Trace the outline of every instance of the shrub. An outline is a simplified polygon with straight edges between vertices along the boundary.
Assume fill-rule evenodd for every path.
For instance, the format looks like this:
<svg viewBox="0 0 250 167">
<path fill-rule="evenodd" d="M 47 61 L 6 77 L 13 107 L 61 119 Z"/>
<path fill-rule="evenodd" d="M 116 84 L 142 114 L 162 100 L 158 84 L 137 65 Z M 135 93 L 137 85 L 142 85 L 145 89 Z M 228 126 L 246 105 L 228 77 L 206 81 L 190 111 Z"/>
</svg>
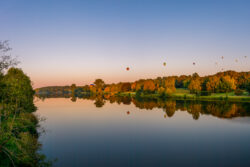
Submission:
<svg viewBox="0 0 250 167">
<path fill-rule="evenodd" d="M 233 92 L 236 93 L 234 94 L 238 96 L 243 95 L 244 91 L 243 93 L 243 90 L 239 89 L 237 89 Z"/>
<path fill-rule="evenodd" d="M 209 91 L 201 91 L 201 96 L 210 96 L 211 94 L 211 92 Z"/>
</svg>

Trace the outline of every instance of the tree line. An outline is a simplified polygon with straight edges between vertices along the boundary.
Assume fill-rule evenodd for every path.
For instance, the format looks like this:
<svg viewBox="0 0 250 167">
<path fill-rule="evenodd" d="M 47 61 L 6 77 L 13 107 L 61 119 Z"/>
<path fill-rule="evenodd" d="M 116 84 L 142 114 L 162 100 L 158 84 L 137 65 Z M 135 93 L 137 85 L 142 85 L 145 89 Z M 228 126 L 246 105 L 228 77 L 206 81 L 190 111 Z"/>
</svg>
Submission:
<svg viewBox="0 0 250 167">
<path fill-rule="evenodd" d="M 170 95 L 175 92 L 177 88 L 181 88 L 189 90 L 192 94 L 210 95 L 212 93 L 226 93 L 234 91 L 236 95 L 242 95 L 244 91 L 250 91 L 250 72 L 224 71 L 226 72 L 220 72 L 213 75 L 206 76 L 202 77 L 195 73 L 192 75 L 170 76 L 166 77 L 158 77 L 154 79 L 141 79 L 134 82 L 121 82 L 114 84 L 107 84 L 101 79 L 96 79 L 94 83 L 90 85 L 80 86 L 76 86 L 74 83 L 70 86 L 57 86 L 45 87 L 36 89 L 36 92 L 40 94 L 45 93 L 56 93 L 60 94 L 73 93 L 79 93 L 83 92 L 85 93 L 100 94 L 104 94 L 108 93 L 112 95 L 123 92 L 133 92 L 151 94 L 157 93 L 163 95 Z"/>
</svg>

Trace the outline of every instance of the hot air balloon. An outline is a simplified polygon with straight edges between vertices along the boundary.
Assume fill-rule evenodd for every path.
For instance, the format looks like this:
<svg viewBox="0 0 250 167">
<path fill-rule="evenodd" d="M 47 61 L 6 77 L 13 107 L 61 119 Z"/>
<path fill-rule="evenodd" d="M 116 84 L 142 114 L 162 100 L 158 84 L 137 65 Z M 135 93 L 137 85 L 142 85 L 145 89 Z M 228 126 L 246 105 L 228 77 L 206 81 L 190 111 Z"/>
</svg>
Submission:
<svg viewBox="0 0 250 167">
<path fill-rule="evenodd" d="M 128 71 L 131 69 L 128 67 L 125 69 Z"/>
<path fill-rule="evenodd" d="M 164 62 L 163 65 L 166 66 L 166 62 Z"/>
<path fill-rule="evenodd" d="M 131 114 L 130 113 L 130 111 L 127 111 L 127 115 Z"/>
<path fill-rule="evenodd" d="M 193 66 L 194 65 L 197 63 L 193 62 Z"/>
<path fill-rule="evenodd" d="M 222 56 L 221 59 L 224 59 L 224 56 Z"/>
<path fill-rule="evenodd" d="M 247 58 L 247 56 L 243 56 L 246 58 Z"/>
<path fill-rule="evenodd" d="M 168 115 L 164 114 L 164 118 L 168 117 L 166 116 Z"/>
</svg>

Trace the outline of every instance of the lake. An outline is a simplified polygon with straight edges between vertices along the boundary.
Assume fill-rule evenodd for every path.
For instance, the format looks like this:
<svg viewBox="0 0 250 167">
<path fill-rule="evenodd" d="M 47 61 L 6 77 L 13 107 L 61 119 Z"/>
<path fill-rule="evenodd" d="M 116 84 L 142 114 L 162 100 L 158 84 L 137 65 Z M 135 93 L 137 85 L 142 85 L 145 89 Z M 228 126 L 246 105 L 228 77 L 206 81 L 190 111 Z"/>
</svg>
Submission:
<svg viewBox="0 0 250 167">
<path fill-rule="evenodd" d="M 250 103 L 209 102 L 186 101 L 170 100 L 165 101 L 145 100 L 139 100 L 128 98 L 114 98 L 110 97 L 106 98 L 95 97 L 83 98 L 73 98 L 54 97 L 36 100 L 36 105 L 38 108 L 37 115 L 47 119 L 39 124 L 47 131 L 41 135 L 39 139 L 42 144 L 42 152 L 50 159 L 58 159 L 53 166 L 68 167 L 80 167 L 84 166 L 91 167 L 101 167 L 105 166 L 116 167 L 136 167 L 141 166 L 146 167 L 169 166 L 173 167 L 178 166 L 246 166 L 250 167 Z"/>
</svg>

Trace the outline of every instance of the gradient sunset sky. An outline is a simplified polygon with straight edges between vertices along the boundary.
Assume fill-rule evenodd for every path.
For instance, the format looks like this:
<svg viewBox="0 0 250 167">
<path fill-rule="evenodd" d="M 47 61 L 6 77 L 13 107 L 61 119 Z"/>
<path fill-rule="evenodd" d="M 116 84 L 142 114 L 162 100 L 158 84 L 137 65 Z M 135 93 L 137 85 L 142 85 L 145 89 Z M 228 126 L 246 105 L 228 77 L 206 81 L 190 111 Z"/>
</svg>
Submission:
<svg viewBox="0 0 250 167">
<path fill-rule="evenodd" d="M 35 87 L 58 85 L 69 85 L 73 83 L 79 85 L 90 84 L 97 78 L 101 78 L 107 83 L 123 81 L 134 81 L 141 78 L 155 78 L 159 76 L 190 74 L 197 72 L 201 75 L 213 74 L 222 70 L 250 71 L 250 0 L 144 0 L 1 0 L 0 5 L 0 40 L 9 40 L 13 56 L 17 56 L 21 63 L 18 67 L 22 68 L 30 77 Z M 130 71 L 126 71 L 126 67 L 130 67 Z M 162 65 L 166 62 L 166 68 Z M 224 56 L 223 61 L 220 56 Z"/>
</svg>

